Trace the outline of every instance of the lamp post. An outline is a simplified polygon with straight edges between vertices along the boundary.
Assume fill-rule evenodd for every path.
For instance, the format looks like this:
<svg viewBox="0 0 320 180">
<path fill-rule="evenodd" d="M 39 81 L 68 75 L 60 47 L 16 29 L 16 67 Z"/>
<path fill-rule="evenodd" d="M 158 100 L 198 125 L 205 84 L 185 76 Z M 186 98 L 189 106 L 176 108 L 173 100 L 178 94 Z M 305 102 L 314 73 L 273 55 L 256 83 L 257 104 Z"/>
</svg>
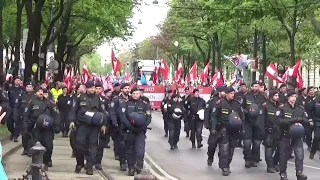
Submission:
<svg viewBox="0 0 320 180">
<path fill-rule="evenodd" d="M 176 41 L 175 40 L 174 45 L 176 48 L 176 58 L 177 56 L 176 61 L 176 66 L 178 63 L 178 57 L 179 59 L 178 54 L 178 49 L 179 43 L 180 42 Z"/>
</svg>

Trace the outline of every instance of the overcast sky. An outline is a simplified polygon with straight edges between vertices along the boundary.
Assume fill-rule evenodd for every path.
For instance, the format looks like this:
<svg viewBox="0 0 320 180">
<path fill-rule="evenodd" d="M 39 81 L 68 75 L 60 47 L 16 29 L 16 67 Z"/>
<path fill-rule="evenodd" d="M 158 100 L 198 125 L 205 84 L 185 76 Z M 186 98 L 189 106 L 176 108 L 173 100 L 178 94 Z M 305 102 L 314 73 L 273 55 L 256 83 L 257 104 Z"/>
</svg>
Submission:
<svg viewBox="0 0 320 180">
<path fill-rule="evenodd" d="M 143 0 L 143 5 L 140 6 L 140 13 L 136 8 L 134 11 L 134 15 L 131 21 L 132 21 L 136 29 L 133 35 L 132 39 L 125 42 L 119 39 L 114 39 L 113 41 L 116 47 L 113 47 L 106 43 L 98 47 L 97 51 L 101 57 L 101 61 L 108 60 L 110 59 L 111 48 L 115 48 L 121 51 L 116 51 L 116 54 L 118 54 L 122 51 L 128 49 L 134 45 L 134 44 L 143 41 L 145 38 L 156 35 L 160 32 L 156 26 L 156 25 L 162 22 L 165 18 L 170 7 L 164 4 L 169 0 L 158 0 L 159 5 L 152 5 L 153 0 Z M 141 20 L 142 24 L 138 24 L 139 20 Z"/>
</svg>

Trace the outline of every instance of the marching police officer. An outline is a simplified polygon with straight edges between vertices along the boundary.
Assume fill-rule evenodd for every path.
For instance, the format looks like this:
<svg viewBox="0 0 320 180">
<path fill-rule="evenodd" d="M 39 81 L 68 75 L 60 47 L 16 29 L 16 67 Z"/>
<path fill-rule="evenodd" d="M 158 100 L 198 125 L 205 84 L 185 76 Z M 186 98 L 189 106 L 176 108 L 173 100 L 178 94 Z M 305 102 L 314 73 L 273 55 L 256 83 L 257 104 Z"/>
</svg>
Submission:
<svg viewBox="0 0 320 180">
<path fill-rule="evenodd" d="M 189 109 L 191 117 L 190 124 L 190 128 L 191 132 L 190 136 L 190 140 L 192 144 L 192 148 L 196 148 L 195 142 L 197 139 L 197 148 L 199 148 L 203 147 L 202 140 L 202 132 L 204 116 L 204 111 L 206 104 L 205 100 L 199 96 L 199 89 L 194 89 L 193 92 L 193 97 L 187 102 Z M 201 114 L 202 112 L 200 111 L 203 111 L 203 114 Z"/>
<path fill-rule="evenodd" d="M 316 152 L 320 146 L 320 97 L 317 97 L 315 100 L 315 101 L 313 109 L 313 113 L 314 131 L 314 137 L 311 148 L 310 153 L 309 159 L 314 159 L 314 156 Z"/>
<path fill-rule="evenodd" d="M 313 119 L 315 103 L 315 99 L 316 99 L 314 87 L 311 86 L 307 88 L 307 91 L 308 95 L 306 99 L 305 104 L 304 106 L 309 118 L 312 119 Z M 305 141 L 308 147 L 308 150 L 311 150 L 312 140 L 313 129 L 312 128 L 308 123 L 306 126 L 305 124 Z"/>
<path fill-rule="evenodd" d="M 53 145 L 54 134 L 60 133 L 60 125 L 59 112 L 56 106 L 48 99 L 44 98 L 43 94 L 43 90 L 41 87 L 37 87 L 36 92 L 36 96 L 32 98 L 30 102 L 26 106 L 24 112 L 24 118 L 23 120 L 24 134 L 26 134 L 30 131 L 30 127 L 35 127 L 31 130 L 34 140 L 33 144 L 38 141 L 46 148 L 46 150 L 43 156 L 43 161 L 46 170 L 53 165 L 51 159 L 52 155 Z"/>
<path fill-rule="evenodd" d="M 188 104 L 189 99 L 191 98 L 190 91 L 189 87 L 186 87 L 185 90 L 185 94 L 182 98 L 182 103 L 184 104 L 184 108 L 185 110 L 183 119 L 184 121 L 184 130 L 186 134 L 186 137 L 189 137 L 190 131 L 189 125 L 190 119 L 189 115 L 190 115 Z"/>
<path fill-rule="evenodd" d="M 264 128 L 264 120 L 263 109 L 262 105 L 267 101 L 264 96 L 259 90 L 259 81 L 254 81 L 251 86 L 251 91 L 246 94 L 243 103 L 243 108 L 245 109 L 246 115 L 242 131 L 243 137 L 244 152 L 245 166 L 246 168 L 257 167 L 257 164 L 260 160 L 260 147 L 261 143 L 264 138 L 265 129 Z"/>
<path fill-rule="evenodd" d="M 239 137 L 242 124 L 242 120 L 244 119 L 244 114 L 241 107 L 240 103 L 234 99 L 235 94 L 235 90 L 231 87 L 227 87 L 225 91 L 226 93 L 226 98 L 222 100 L 217 105 L 215 109 L 214 107 L 212 111 L 211 122 L 211 126 L 210 135 L 217 136 L 217 140 L 219 144 L 219 166 L 222 170 L 222 175 L 227 176 L 231 173 L 230 168 L 230 164 L 232 160 L 233 156 L 234 150 L 237 144 L 237 138 Z"/>
<path fill-rule="evenodd" d="M 207 102 L 205 112 L 204 126 L 208 129 L 211 130 L 212 126 L 211 122 L 211 118 L 212 112 L 216 110 L 216 107 L 225 96 L 225 92 L 224 92 L 226 88 L 225 86 L 220 86 L 216 88 L 217 93 L 214 92 L 212 98 Z M 214 156 L 218 142 L 218 136 L 215 134 L 210 134 L 208 140 L 208 149 L 207 154 L 208 156 L 207 163 L 210 167 L 211 166 L 213 162 Z"/>
<path fill-rule="evenodd" d="M 273 173 L 277 172 L 275 166 L 278 164 L 279 160 L 279 151 L 278 147 L 280 139 L 280 130 L 278 124 L 277 119 L 280 113 L 278 99 L 279 101 L 279 93 L 275 90 L 271 90 L 269 93 L 269 100 L 264 107 L 265 115 L 265 125 L 266 135 L 264 143 L 265 145 L 265 159 L 267 166 L 267 172 L 269 173 Z"/>
<path fill-rule="evenodd" d="M 148 97 L 144 96 L 144 89 L 142 88 L 138 89 L 140 90 L 141 97 L 139 98 L 144 101 L 146 101 L 144 102 L 150 105 L 150 101 Z"/>
<path fill-rule="evenodd" d="M 123 83 L 125 84 L 122 84 L 120 89 L 121 91 L 118 96 L 115 96 L 112 100 L 110 104 L 110 116 L 112 125 L 110 129 L 111 129 L 111 136 L 115 143 L 114 145 L 114 149 L 115 159 L 120 161 L 120 170 L 125 172 L 127 168 L 126 163 L 126 152 L 125 142 L 126 132 L 121 128 L 125 125 L 123 125 L 120 119 L 120 117 L 122 113 L 121 108 L 122 104 L 126 104 L 128 102 L 129 98 L 130 88 L 128 83 Z"/>
<path fill-rule="evenodd" d="M 22 96 L 21 98 L 20 107 L 20 111 L 21 119 L 23 122 L 23 114 L 27 105 L 31 100 L 34 96 L 34 88 L 32 83 L 31 82 L 27 82 L 25 85 L 25 91 Z M 30 138 L 31 138 L 29 133 L 27 132 L 32 132 L 31 131 L 33 127 L 34 126 L 29 126 L 27 130 L 26 129 L 27 134 L 26 135 L 23 131 L 22 134 L 22 145 L 24 149 L 22 155 L 28 155 L 28 153 L 31 157 L 31 153 L 29 153 L 29 150 L 31 146 Z"/>
<path fill-rule="evenodd" d="M 13 86 L 9 88 L 8 93 L 9 98 L 10 102 L 10 107 L 11 105 L 12 111 L 11 118 L 9 118 L 7 123 L 8 129 L 9 130 L 11 134 L 10 139 L 13 140 L 15 141 L 13 142 L 18 142 L 18 138 L 20 134 L 21 122 L 19 110 L 19 102 L 23 93 L 23 88 L 20 86 L 21 82 L 20 78 L 19 77 L 15 77 L 13 80 Z"/>
<path fill-rule="evenodd" d="M 165 137 L 168 137 L 168 125 L 167 121 L 168 117 L 167 108 L 167 104 L 172 98 L 173 92 L 170 88 L 167 92 L 167 96 L 162 100 L 161 105 L 161 111 L 163 116 L 164 124 Z"/>
<path fill-rule="evenodd" d="M 280 153 L 280 159 L 279 163 L 280 171 L 280 176 L 281 180 L 288 180 L 286 171 L 287 169 L 288 154 L 291 152 L 290 151 L 289 147 L 293 148 L 295 157 L 295 164 L 297 180 L 306 180 L 307 176 L 303 174 L 303 163 L 304 155 L 303 144 L 304 130 L 303 126 L 308 124 L 313 125 L 312 120 L 308 118 L 308 114 L 306 112 L 303 107 L 295 104 L 296 100 L 296 92 L 293 90 L 289 90 L 287 93 L 288 103 L 284 104 L 280 109 L 279 119 L 279 123 L 281 132 L 281 138 L 279 147 Z"/>
<path fill-rule="evenodd" d="M 63 94 L 59 95 L 57 98 L 57 106 L 59 110 L 60 114 L 60 122 L 61 128 L 60 128 L 62 132 L 62 137 L 68 137 L 69 129 L 69 123 L 67 117 L 72 105 L 73 100 L 71 96 L 69 96 L 68 91 L 68 89 L 66 85 L 65 84 L 61 84 L 61 88 L 63 92 Z"/>
<path fill-rule="evenodd" d="M 121 121 L 124 126 L 124 130 L 128 130 L 126 142 L 127 152 L 128 174 L 130 176 L 134 176 L 135 170 L 139 174 L 143 167 L 144 158 L 145 150 L 145 144 L 147 127 L 151 122 L 151 111 L 150 106 L 140 99 L 140 92 L 138 88 L 133 88 L 131 91 L 131 96 L 130 100 L 126 103 L 121 103 L 120 105 L 122 113 L 120 117 Z"/>
<path fill-rule="evenodd" d="M 181 126 L 181 122 L 183 115 L 184 110 L 183 105 L 182 103 L 178 101 L 178 94 L 174 94 L 173 93 L 172 98 L 167 104 L 168 108 L 167 110 L 168 114 L 168 119 L 169 139 L 168 141 L 170 145 L 170 148 L 171 150 L 176 149 L 178 148 L 177 144 L 179 141 Z"/>
<path fill-rule="evenodd" d="M 70 125 L 70 129 L 75 127 L 74 121 L 77 120 L 76 147 L 76 151 L 75 151 L 77 163 L 75 170 L 76 173 L 80 173 L 81 170 L 84 166 L 84 157 L 86 153 L 87 164 L 86 165 L 86 174 L 93 175 L 93 166 L 95 162 L 96 158 L 97 149 L 99 133 L 106 134 L 106 126 L 109 120 L 109 116 L 105 110 L 104 105 L 99 96 L 95 92 L 95 81 L 88 81 L 86 84 L 87 93 L 79 95 L 77 99 L 73 103 L 71 111 L 69 115 Z"/>
<path fill-rule="evenodd" d="M 112 91 L 111 89 L 107 89 L 104 91 L 105 97 L 105 99 L 104 100 L 106 109 L 109 113 L 110 115 L 110 109 L 112 98 L 111 100 L 112 95 Z M 108 131 L 108 133 L 106 135 L 106 141 L 105 148 L 110 148 L 109 144 L 110 140 L 110 131 Z M 113 125 L 111 124 L 113 123 L 109 124 L 109 127 Z"/>
</svg>

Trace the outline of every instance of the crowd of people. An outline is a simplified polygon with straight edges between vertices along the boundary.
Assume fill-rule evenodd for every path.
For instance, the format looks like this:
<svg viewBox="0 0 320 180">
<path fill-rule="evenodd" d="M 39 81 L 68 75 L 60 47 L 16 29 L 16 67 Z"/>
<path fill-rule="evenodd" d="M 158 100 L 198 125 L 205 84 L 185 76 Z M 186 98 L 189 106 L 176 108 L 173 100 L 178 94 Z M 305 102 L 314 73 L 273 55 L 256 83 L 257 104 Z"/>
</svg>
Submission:
<svg viewBox="0 0 320 180">
<path fill-rule="evenodd" d="M 190 138 L 192 148 L 202 148 L 202 127 L 206 128 L 211 132 L 208 139 L 207 162 L 208 166 L 212 165 L 217 146 L 219 150 L 218 156 L 219 160 L 218 164 L 222 171 L 222 176 L 227 176 L 231 173 L 230 166 L 233 157 L 234 149 L 238 146 L 243 147 L 244 165 L 247 168 L 256 168 L 261 160 L 260 155 L 261 144 L 264 144 L 265 160 L 267 166 L 266 173 L 272 173 L 279 172 L 280 176 L 280 180 L 288 180 L 287 163 L 289 159 L 295 158 L 296 176 L 298 180 L 306 180 L 307 176 L 303 172 L 303 167 L 304 153 L 303 142 L 306 143 L 310 152 L 310 159 L 314 159 L 315 153 L 319 150 L 320 134 L 320 98 L 316 96 L 316 88 L 312 87 L 298 89 L 294 88 L 288 89 L 287 84 L 281 84 L 279 88 L 266 89 L 265 83 L 257 81 L 252 83 L 249 89 L 244 82 L 239 87 L 237 91 L 232 87 L 220 86 L 212 91 L 210 100 L 206 102 L 199 95 L 199 90 L 195 89 L 191 93 L 188 87 L 184 89 L 186 95 L 182 96 L 172 90 L 168 90 L 165 97 L 162 102 L 161 109 L 163 115 L 165 136 L 169 138 L 168 142 L 171 150 L 177 149 L 180 135 L 181 123 L 182 119 L 184 122 L 184 129 L 186 136 Z"/>
<path fill-rule="evenodd" d="M 4 119 L 1 123 L 6 124 L 11 134 L 10 139 L 17 143 L 20 135 L 22 137 L 23 155 L 31 157 L 33 153 L 29 150 L 36 142 L 40 142 L 46 149 L 43 156 L 44 170 L 48 170 L 48 168 L 53 166 L 54 162 L 52 162 L 53 142 L 55 136 L 61 133 L 63 138 L 69 138 L 71 147 L 73 151 L 71 158 L 76 158 L 76 163 L 75 172 L 79 174 L 84 167 L 86 174 L 93 175 L 93 168 L 100 170 L 102 169 L 101 163 L 103 156 L 104 148 L 110 148 L 109 143 L 111 138 L 114 143 L 114 153 L 115 159 L 119 160 L 119 167 L 121 171 L 128 171 L 128 175 L 132 176 L 136 173 L 140 173 L 143 167 L 143 162 L 145 150 L 145 146 L 146 132 L 151 121 L 151 109 L 149 99 L 143 96 L 143 89 L 139 89 L 135 87 L 130 88 L 130 84 L 124 83 L 123 84 L 115 83 L 113 89 L 103 89 L 102 83 L 90 80 L 85 83 L 78 83 L 70 92 L 64 83 L 55 82 L 50 89 L 44 81 L 37 85 L 31 82 L 23 82 L 19 77 L 15 77 L 10 81 L 6 81 L 4 75 L 0 73 L 0 105 L 5 113 L 0 118 L 5 115 Z"/>
</svg>

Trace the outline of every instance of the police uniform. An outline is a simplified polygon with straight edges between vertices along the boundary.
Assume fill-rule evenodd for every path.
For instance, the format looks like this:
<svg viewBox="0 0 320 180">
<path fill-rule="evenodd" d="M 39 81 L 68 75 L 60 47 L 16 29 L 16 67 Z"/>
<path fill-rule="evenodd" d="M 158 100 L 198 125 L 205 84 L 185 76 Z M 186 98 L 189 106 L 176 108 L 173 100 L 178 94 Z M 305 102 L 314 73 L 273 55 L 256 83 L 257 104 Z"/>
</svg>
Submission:
<svg viewBox="0 0 320 180">
<path fill-rule="evenodd" d="M 31 137 L 29 133 L 27 132 L 31 132 L 31 131 L 33 127 L 30 127 L 29 125 L 28 130 L 27 128 L 25 132 L 22 132 L 22 145 L 24 149 L 22 155 L 27 155 L 27 154 L 31 155 L 31 153 L 29 153 L 29 149 L 31 148 L 31 143 L 30 139 Z M 24 118 L 24 114 L 23 114 L 27 105 L 35 95 L 34 96 L 34 92 L 24 92 L 22 95 L 20 103 L 19 111 L 22 118 L 23 116 Z M 29 82 L 25 84 L 25 86 L 30 85 L 34 86 L 33 85 L 31 82 Z M 21 117 L 21 121 L 23 121 L 23 120 Z"/>
<path fill-rule="evenodd" d="M 183 117 L 182 115 L 183 115 L 184 110 L 183 105 L 181 102 L 172 100 L 177 97 L 178 99 L 178 95 L 177 94 L 173 94 L 172 97 L 172 98 L 173 99 L 167 103 L 168 107 L 167 111 L 168 113 L 168 121 L 169 137 L 168 141 L 171 149 L 175 149 L 178 148 L 177 144 L 179 141 L 181 126 L 181 121 Z"/>
<path fill-rule="evenodd" d="M 188 105 L 188 102 L 191 97 L 190 95 L 184 95 L 182 98 L 182 103 L 184 104 L 184 108 L 185 110 L 183 119 L 184 121 L 184 130 L 186 134 L 186 137 L 189 137 L 190 133 L 190 126 L 189 128 L 190 116 L 189 118 L 190 113 Z M 189 91 L 189 88 L 187 87 L 186 86 L 185 91 Z"/>
<path fill-rule="evenodd" d="M 211 120 L 211 115 L 216 111 L 216 107 L 220 102 L 223 98 L 219 95 L 220 92 L 225 91 L 225 88 L 227 87 L 221 86 L 220 86 L 216 88 L 217 92 L 218 93 L 214 93 L 212 97 L 206 104 L 205 114 L 204 125 L 207 129 L 211 130 L 212 125 Z M 210 167 L 212 165 L 216 148 L 218 144 L 218 136 L 215 134 L 210 134 L 208 140 L 208 148 L 207 154 L 208 156 L 207 163 Z"/>
<path fill-rule="evenodd" d="M 244 119 L 244 114 L 241 107 L 240 103 L 238 101 L 231 99 L 223 99 L 216 107 L 216 109 L 213 109 L 211 119 L 211 129 L 210 134 L 217 137 L 217 140 L 219 144 L 219 166 L 222 170 L 222 174 L 227 177 L 231 173 L 230 168 L 230 164 L 232 160 L 233 156 L 234 150 L 237 144 L 237 138 L 239 137 L 242 124 L 242 120 Z M 234 92 L 234 90 L 231 86 L 226 88 L 226 94 Z"/>
<path fill-rule="evenodd" d="M 314 96 L 307 96 L 306 101 L 305 99 L 305 104 L 304 106 L 309 118 L 312 119 L 313 119 L 314 113 L 315 113 L 314 109 L 315 105 L 315 101 L 316 97 Z M 309 150 L 311 149 L 312 141 L 313 128 L 309 125 L 305 125 L 305 141 L 307 145 Z M 309 90 L 315 88 L 313 87 L 308 87 L 308 93 L 309 91 Z"/>
<path fill-rule="evenodd" d="M 120 122 L 120 117 L 122 113 L 121 110 L 121 106 L 125 106 L 129 98 L 122 93 L 119 94 L 119 95 L 113 98 L 110 104 L 110 116 L 112 125 L 110 129 L 111 129 L 111 136 L 114 142 L 114 151 L 115 159 L 120 161 L 120 170 L 122 171 L 126 171 L 126 149 L 125 144 L 126 132 L 122 130 L 123 125 L 121 121 Z M 126 83 L 125 83 L 123 84 L 122 84 L 120 89 L 122 89 L 130 85 Z"/>
<path fill-rule="evenodd" d="M 313 113 L 314 131 L 314 137 L 311 148 L 310 153 L 310 159 L 314 159 L 314 156 L 316 152 L 320 146 L 320 97 L 318 97 L 315 99 L 315 103 L 313 111 L 315 113 Z"/>
<path fill-rule="evenodd" d="M 140 173 L 143 167 L 144 158 L 145 150 L 145 144 L 147 127 L 151 122 L 151 110 L 149 105 L 144 102 L 140 99 L 136 100 L 131 98 L 127 103 L 120 103 L 121 110 L 121 114 L 120 119 L 124 127 L 127 132 L 126 144 L 127 152 L 127 161 L 129 170 L 127 175 L 133 176 L 135 171 L 138 173 Z M 131 92 L 140 91 L 136 88 L 132 88 Z"/>
<path fill-rule="evenodd" d="M 25 132 L 30 132 L 30 127 L 34 127 L 31 131 L 33 138 L 33 143 L 37 142 L 39 141 L 46 149 L 46 150 L 43 156 L 43 162 L 47 168 L 51 161 L 53 146 L 54 133 L 60 133 L 60 125 L 59 112 L 56 106 L 49 100 L 45 98 L 41 98 L 36 96 L 31 99 L 31 101 L 26 105 L 24 113 L 23 126 Z M 38 87 L 36 91 L 37 92 L 44 89 Z"/>
<path fill-rule="evenodd" d="M 200 119 L 198 114 L 197 114 L 199 110 L 203 109 L 204 110 L 206 106 L 206 103 L 204 99 L 200 97 L 193 97 L 187 102 L 189 109 L 191 118 L 190 121 L 190 129 L 191 131 L 190 136 L 190 140 L 192 144 L 192 148 L 196 148 L 195 143 L 196 139 L 197 141 L 197 147 L 199 148 L 203 147 L 202 140 L 202 136 L 203 120 Z M 194 93 L 200 90 L 197 89 L 194 89 L 193 92 Z"/>
<path fill-rule="evenodd" d="M 91 175 L 93 174 L 93 166 L 96 160 L 97 147 L 99 143 L 99 134 L 106 126 L 109 120 L 109 116 L 106 111 L 103 103 L 100 98 L 98 94 L 91 94 L 87 93 L 79 95 L 75 102 L 74 102 L 70 113 L 68 119 L 73 123 L 76 119 L 78 123 L 77 127 L 76 140 L 76 149 L 75 153 L 77 162 L 77 165 L 75 171 L 78 174 L 84 166 L 84 157 L 86 154 L 86 161 L 87 159 L 86 168 L 86 174 Z M 95 86 L 95 81 L 89 81 L 85 84 L 87 88 L 91 88 Z"/>
<path fill-rule="evenodd" d="M 274 95 L 278 94 L 277 91 L 273 90 L 269 92 L 269 100 L 264 107 L 265 121 L 265 126 L 266 136 L 264 141 L 265 149 L 265 159 L 267 166 L 267 171 L 268 173 L 272 173 L 276 172 L 276 168 L 275 168 L 279 161 L 279 151 L 278 146 L 279 148 L 280 135 L 280 131 L 277 120 L 278 120 L 278 116 L 280 115 L 279 102 L 274 102 L 273 99 Z"/>
<path fill-rule="evenodd" d="M 69 127 L 69 123 L 67 119 L 68 114 L 71 108 L 73 101 L 72 97 L 70 95 L 66 94 L 67 95 L 62 94 L 57 97 L 57 106 L 59 110 L 60 114 L 60 122 L 62 134 L 63 137 L 68 137 Z M 62 88 L 66 88 L 68 87 L 64 87 Z"/>
<path fill-rule="evenodd" d="M 19 141 L 16 139 L 18 138 L 20 134 L 21 122 L 19 108 L 19 103 L 21 99 L 21 97 L 24 91 L 22 87 L 13 85 L 13 86 L 9 88 L 8 93 L 9 100 L 12 111 L 12 115 L 11 113 L 10 116 L 11 118 L 8 119 L 7 124 L 8 130 L 10 131 L 11 135 L 11 139 L 15 141 L 15 142 Z M 18 78 L 16 76 L 13 81 Z"/>
<path fill-rule="evenodd" d="M 168 130 L 169 132 L 167 120 L 168 116 L 167 110 L 165 106 L 167 106 L 167 104 L 171 99 L 168 94 L 172 93 L 172 90 L 168 90 L 167 93 L 168 96 L 163 99 L 161 103 L 161 111 L 163 116 L 164 124 L 165 137 L 168 137 Z"/>
<path fill-rule="evenodd" d="M 252 167 L 256 167 L 258 162 L 260 161 L 260 147 L 261 143 L 264 138 L 265 131 L 264 122 L 263 108 L 262 104 L 265 104 L 267 101 L 262 93 L 258 92 L 257 93 L 249 92 L 248 92 L 245 97 L 243 101 L 243 107 L 245 110 L 246 114 L 245 119 L 243 123 L 243 130 L 242 128 L 244 151 L 245 167 L 248 168 Z M 251 109 L 252 105 L 256 105 L 259 107 L 256 109 Z M 253 81 L 252 86 L 255 84 L 259 84 L 258 82 L 254 82 Z M 251 115 L 254 111 L 255 115 L 251 117 Z"/>
<path fill-rule="evenodd" d="M 293 148 L 295 156 L 295 164 L 297 180 L 306 180 L 307 178 L 303 173 L 303 161 L 304 157 L 303 142 L 302 137 L 303 139 L 303 125 L 309 124 L 310 120 L 308 119 L 308 115 L 302 106 L 296 105 L 291 105 L 287 103 L 280 108 L 279 120 L 279 124 L 281 132 L 281 138 L 279 147 L 280 155 L 279 163 L 281 180 L 287 180 L 287 174 L 286 172 L 287 168 L 288 154 L 291 152 L 289 147 Z M 301 133 L 300 137 L 295 137 L 297 132 L 292 132 L 292 128 L 296 126 L 302 128 L 302 131 L 297 133 Z M 289 90 L 286 97 L 289 97 L 296 94 L 294 90 Z"/>
</svg>

